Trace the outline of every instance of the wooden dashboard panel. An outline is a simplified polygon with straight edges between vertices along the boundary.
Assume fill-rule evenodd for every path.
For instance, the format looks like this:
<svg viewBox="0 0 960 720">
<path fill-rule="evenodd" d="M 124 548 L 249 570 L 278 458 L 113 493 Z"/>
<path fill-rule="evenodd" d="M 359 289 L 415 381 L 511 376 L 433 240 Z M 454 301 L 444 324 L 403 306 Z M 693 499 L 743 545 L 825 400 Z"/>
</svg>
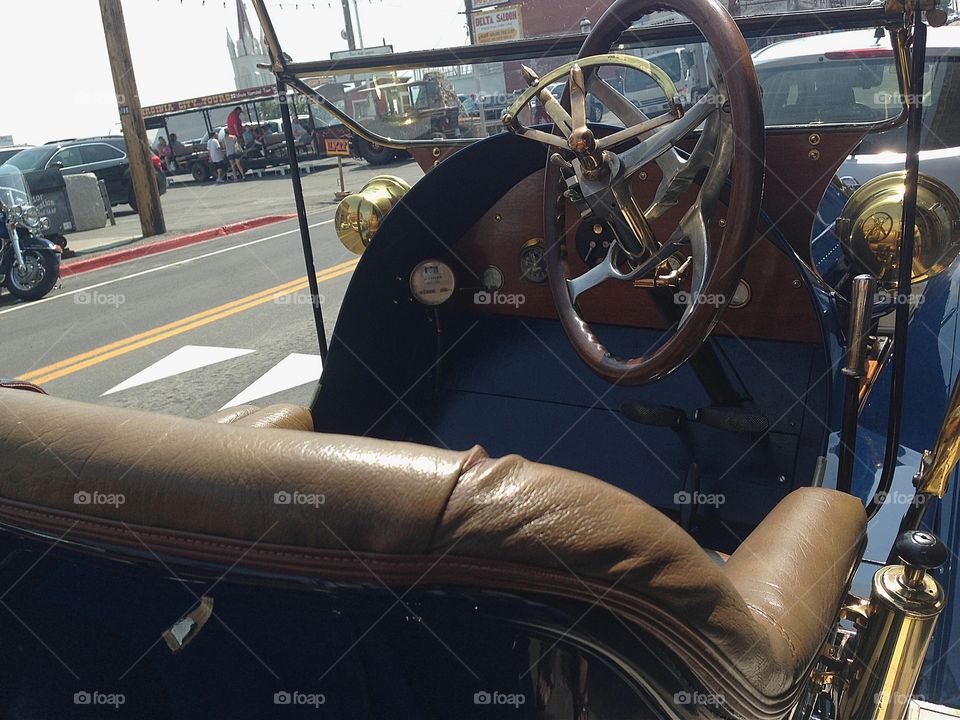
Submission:
<svg viewBox="0 0 960 720">
<path fill-rule="evenodd" d="M 519 262 L 521 248 L 531 239 L 543 237 L 542 198 L 543 170 L 523 180 L 488 212 L 456 246 L 456 256 L 446 259 L 459 268 L 461 286 L 480 288 L 480 275 L 489 265 L 498 268 L 505 278 L 501 293 L 523 295 L 523 305 L 470 306 L 471 292 L 460 301 L 470 311 L 545 318 L 557 317 L 547 284 L 534 284 L 522 277 Z M 863 132 L 818 133 L 813 131 L 769 134 L 766 139 L 766 173 L 762 208 L 800 258 L 810 263 L 810 242 L 815 216 L 826 188 L 847 156 L 863 138 Z M 745 306 L 726 310 L 716 331 L 721 334 L 775 340 L 817 343 L 822 341 L 816 310 L 794 261 L 765 236 L 762 222 L 751 248 L 743 278 L 751 290 L 751 299 Z M 665 327 L 646 289 L 633 287 L 631 283 L 610 281 L 584 294 L 579 301 L 586 321 L 659 329 Z M 658 237 L 666 239 L 695 198 L 697 189 L 692 187 L 679 203 L 652 226 Z M 574 243 L 580 217 L 571 208 L 567 222 L 567 255 L 571 271 L 579 275 L 587 270 Z M 661 177 L 658 166 L 652 164 L 645 169 L 646 179 L 636 179 L 633 189 L 643 208 L 650 204 Z M 711 239 L 720 238 L 727 207 L 721 204 L 710 228 Z"/>
<path fill-rule="evenodd" d="M 505 278 L 500 293 L 523 295 L 523 305 L 472 305 L 472 311 L 528 317 L 555 318 L 556 314 L 548 286 L 530 282 L 522 277 L 519 263 L 521 249 L 528 240 L 543 237 L 542 200 L 543 170 L 528 177 L 490 210 L 455 247 L 456 255 L 447 259 L 458 271 L 461 287 L 480 286 L 480 275 L 489 265 L 498 268 Z M 751 290 L 751 300 L 743 308 L 727 309 L 718 328 L 718 333 L 746 337 L 818 343 L 821 338 L 815 310 L 794 263 L 758 232 L 749 257 L 744 277 Z M 584 294 L 579 301 L 585 318 L 589 322 L 662 329 L 664 325 L 646 289 L 633 287 L 632 283 L 610 281 Z M 568 215 L 567 252 L 572 273 L 579 274 L 587 270 L 578 253 L 574 240 L 579 218 L 574 211 Z M 667 237 L 689 205 L 682 200 L 653 227 L 659 237 Z M 655 167 L 649 171 L 647 180 L 637 182 L 636 192 L 643 207 L 651 201 L 660 177 Z M 722 232 L 719 223 L 726 210 L 720 206 L 710 233 L 715 238 Z M 472 293 L 462 293 L 465 305 L 469 306 Z"/>
</svg>

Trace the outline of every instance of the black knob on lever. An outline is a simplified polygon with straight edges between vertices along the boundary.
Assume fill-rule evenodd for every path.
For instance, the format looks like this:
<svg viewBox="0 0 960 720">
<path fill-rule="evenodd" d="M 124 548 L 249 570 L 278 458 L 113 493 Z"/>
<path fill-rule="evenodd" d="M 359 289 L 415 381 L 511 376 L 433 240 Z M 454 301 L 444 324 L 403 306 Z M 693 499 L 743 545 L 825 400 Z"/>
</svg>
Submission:
<svg viewBox="0 0 960 720">
<path fill-rule="evenodd" d="M 898 538 L 893 549 L 905 566 L 904 584 L 911 588 L 922 588 L 925 573 L 940 567 L 947 561 L 949 555 L 946 545 L 935 535 L 926 531 L 916 530 L 903 532 Z"/>
</svg>

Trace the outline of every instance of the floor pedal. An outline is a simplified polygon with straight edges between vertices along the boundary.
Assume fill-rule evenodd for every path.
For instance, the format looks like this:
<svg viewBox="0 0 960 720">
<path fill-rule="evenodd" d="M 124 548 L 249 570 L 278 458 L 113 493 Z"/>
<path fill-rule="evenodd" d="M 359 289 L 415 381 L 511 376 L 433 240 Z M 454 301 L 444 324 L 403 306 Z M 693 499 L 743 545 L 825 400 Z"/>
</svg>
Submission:
<svg viewBox="0 0 960 720">
<path fill-rule="evenodd" d="M 686 413 L 681 409 L 669 406 L 647 406 L 636 403 L 622 403 L 621 411 L 625 417 L 632 421 L 646 426 L 663 427 L 679 430 L 686 420 Z"/>
<path fill-rule="evenodd" d="M 713 428 L 729 432 L 746 434 L 758 436 L 766 433 L 769 429 L 769 422 L 766 416 L 737 408 L 727 408 L 709 407 L 697 410 L 694 416 L 695 421 Z"/>
</svg>

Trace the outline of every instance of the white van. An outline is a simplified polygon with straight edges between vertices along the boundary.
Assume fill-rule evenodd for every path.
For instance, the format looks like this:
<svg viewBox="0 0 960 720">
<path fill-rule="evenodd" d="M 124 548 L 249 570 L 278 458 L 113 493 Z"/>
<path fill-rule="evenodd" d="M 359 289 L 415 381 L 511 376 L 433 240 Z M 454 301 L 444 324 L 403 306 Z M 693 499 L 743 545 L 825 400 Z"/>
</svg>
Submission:
<svg viewBox="0 0 960 720">
<path fill-rule="evenodd" d="M 670 50 L 649 55 L 643 58 L 661 67 L 674 82 L 684 106 L 688 106 L 700 98 L 709 87 L 706 68 L 705 50 L 703 44 L 692 44 L 674 48 Z M 660 86 L 650 77 L 640 72 L 628 71 L 622 75 L 623 94 L 638 108 L 651 118 L 667 111 L 667 101 Z"/>
</svg>

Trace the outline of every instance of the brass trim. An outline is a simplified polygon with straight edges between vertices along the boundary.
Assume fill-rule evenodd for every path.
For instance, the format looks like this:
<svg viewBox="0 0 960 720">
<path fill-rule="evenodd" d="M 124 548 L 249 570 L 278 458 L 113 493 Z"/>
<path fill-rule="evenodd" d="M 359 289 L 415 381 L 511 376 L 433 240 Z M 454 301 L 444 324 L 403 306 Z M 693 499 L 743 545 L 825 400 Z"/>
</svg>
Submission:
<svg viewBox="0 0 960 720">
<path fill-rule="evenodd" d="M 518 121 L 519 114 L 528 104 L 550 85 L 570 76 L 571 72 L 578 67 L 582 70 L 602 66 L 620 66 L 639 71 L 651 77 L 660 87 L 667 99 L 668 108 L 667 119 L 676 119 L 682 116 L 682 108 L 676 101 L 679 94 L 673 81 L 665 71 L 655 64 L 643 58 L 615 53 L 610 53 L 572 61 L 552 70 L 541 77 L 530 87 L 508 108 L 503 117 L 503 124 L 521 136 L 532 132 Z"/>
<path fill-rule="evenodd" d="M 849 690 L 842 696 L 837 720 L 902 720 L 915 689 L 916 684 L 936 622 L 945 605 L 943 589 L 931 575 L 924 575 L 922 587 L 915 589 L 907 586 L 904 565 L 887 565 L 874 575 L 867 626 L 857 635 L 856 654 L 849 675 Z"/>
<path fill-rule="evenodd" d="M 955 383 L 933 452 L 926 452 L 915 481 L 917 492 L 930 494 L 942 499 L 946 494 L 949 484 L 950 477 L 960 458 L 960 381 Z"/>
</svg>

